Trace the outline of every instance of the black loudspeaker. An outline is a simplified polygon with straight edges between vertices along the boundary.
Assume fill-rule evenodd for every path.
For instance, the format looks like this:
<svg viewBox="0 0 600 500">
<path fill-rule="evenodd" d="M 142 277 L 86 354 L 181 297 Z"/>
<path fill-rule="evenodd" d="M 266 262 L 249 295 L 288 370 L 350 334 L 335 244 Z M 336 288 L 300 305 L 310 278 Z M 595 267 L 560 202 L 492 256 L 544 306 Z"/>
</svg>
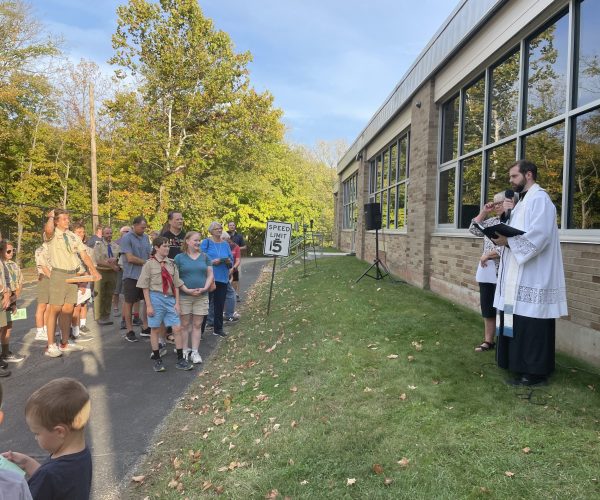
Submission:
<svg viewBox="0 0 600 500">
<path fill-rule="evenodd" d="M 382 228 L 382 220 L 381 205 L 378 203 L 368 203 L 364 205 L 364 210 L 366 230 L 378 230 Z"/>
</svg>

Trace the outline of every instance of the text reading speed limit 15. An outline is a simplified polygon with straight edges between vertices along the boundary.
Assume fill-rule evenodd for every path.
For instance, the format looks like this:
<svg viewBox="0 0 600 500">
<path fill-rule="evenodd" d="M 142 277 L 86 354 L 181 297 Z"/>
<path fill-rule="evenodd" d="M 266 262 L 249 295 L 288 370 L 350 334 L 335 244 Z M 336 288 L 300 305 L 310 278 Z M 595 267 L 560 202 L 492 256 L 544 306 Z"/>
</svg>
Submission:
<svg viewBox="0 0 600 500">
<path fill-rule="evenodd" d="M 292 230 L 292 224 L 283 222 L 268 221 L 265 235 L 263 255 L 272 256 L 288 256 Z"/>
</svg>

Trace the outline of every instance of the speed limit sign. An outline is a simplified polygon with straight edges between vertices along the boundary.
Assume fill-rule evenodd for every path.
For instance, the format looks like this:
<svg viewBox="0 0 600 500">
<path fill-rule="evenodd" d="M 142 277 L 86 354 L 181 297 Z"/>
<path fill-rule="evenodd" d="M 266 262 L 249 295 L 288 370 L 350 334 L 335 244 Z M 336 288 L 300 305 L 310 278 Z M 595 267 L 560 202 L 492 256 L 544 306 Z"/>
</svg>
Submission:
<svg viewBox="0 0 600 500">
<path fill-rule="evenodd" d="M 292 231 L 292 224 L 283 222 L 269 221 L 268 220 L 265 235 L 263 253 L 266 256 L 288 256 Z"/>
</svg>

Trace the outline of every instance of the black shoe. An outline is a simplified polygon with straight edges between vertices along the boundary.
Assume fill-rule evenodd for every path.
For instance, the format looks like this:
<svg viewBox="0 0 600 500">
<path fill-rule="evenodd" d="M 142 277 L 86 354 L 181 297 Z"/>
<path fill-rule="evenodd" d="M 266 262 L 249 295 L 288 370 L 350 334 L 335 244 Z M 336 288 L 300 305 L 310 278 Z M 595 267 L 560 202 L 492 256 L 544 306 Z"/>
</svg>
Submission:
<svg viewBox="0 0 600 500">
<path fill-rule="evenodd" d="M 506 384 L 513 386 L 523 386 L 527 387 L 547 385 L 547 377 L 538 375 L 525 374 L 521 376 L 513 379 L 506 380 Z"/>
<path fill-rule="evenodd" d="M 6 369 L 8 367 L 8 363 L 7 362 L 0 358 L 0 369 Z"/>
<path fill-rule="evenodd" d="M 127 328 L 126 325 L 126 323 L 124 319 L 121 320 L 120 329 L 122 329 L 123 330 Z"/>
<path fill-rule="evenodd" d="M 152 328 L 148 327 L 145 329 L 141 329 L 140 333 L 140 337 L 150 337 L 151 335 L 151 329 Z"/>
<path fill-rule="evenodd" d="M 142 324 L 142 320 L 138 317 L 134 317 L 132 321 L 132 324 L 135 326 L 141 326 Z"/>
<path fill-rule="evenodd" d="M 11 373 L 10 371 L 5 369 L 6 368 L 0 368 L 0 378 L 5 377 L 7 377 L 11 375 Z"/>
<path fill-rule="evenodd" d="M 138 342 L 138 340 L 136 336 L 134 331 L 130 331 L 125 335 L 125 339 L 130 342 Z"/>
<path fill-rule="evenodd" d="M 85 325 L 81 326 L 80 325 L 79 331 L 85 334 L 90 332 L 90 329 Z M 112 324 L 112 320 L 110 323 L 100 323 L 99 321 L 99 324 Z"/>
<path fill-rule="evenodd" d="M 228 317 L 224 318 L 225 323 L 226 322 L 230 322 L 230 323 L 239 321 L 239 317 L 231 316 L 232 317 Z"/>
<path fill-rule="evenodd" d="M 226 337 L 229 335 L 224 331 L 222 330 L 220 331 L 215 331 L 214 330 L 213 335 L 225 338 Z"/>
<path fill-rule="evenodd" d="M 98 325 L 112 325 L 114 324 L 112 320 L 111 319 L 107 317 L 108 318 L 100 318 L 97 322 Z M 84 333 L 90 332 L 89 331 L 86 326 L 86 330 L 84 332 L 81 327 L 80 330 L 80 331 Z"/>
</svg>

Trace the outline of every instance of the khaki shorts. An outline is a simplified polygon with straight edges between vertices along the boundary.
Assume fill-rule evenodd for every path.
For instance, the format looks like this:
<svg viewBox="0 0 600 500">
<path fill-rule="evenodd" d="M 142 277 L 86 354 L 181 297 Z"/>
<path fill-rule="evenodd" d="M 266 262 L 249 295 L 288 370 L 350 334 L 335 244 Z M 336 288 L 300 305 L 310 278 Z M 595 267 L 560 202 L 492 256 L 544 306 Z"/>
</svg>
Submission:
<svg viewBox="0 0 600 500">
<path fill-rule="evenodd" d="M 49 302 L 50 279 L 44 275 L 38 279 L 37 292 L 37 302 L 41 304 L 48 304 Z"/>
<path fill-rule="evenodd" d="M 193 296 L 180 293 L 179 302 L 182 315 L 186 315 L 191 314 L 201 316 L 207 316 L 209 308 L 209 303 L 208 294 L 203 294 L 199 296 Z"/>
<path fill-rule="evenodd" d="M 0 313 L 0 328 L 3 327 L 7 326 L 8 322 L 7 312 L 3 310 L 1 310 Z"/>
<path fill-rule="evenodd" d="M 76 273 L 69 273 L 53 268 L 49 282 L 49 299 L 48 303 L 52 305 L 77 304 L 77 297 L 78 287 L 76 283 L 66 283 L 65 279 L 76 277 Z"/>
</svg>

